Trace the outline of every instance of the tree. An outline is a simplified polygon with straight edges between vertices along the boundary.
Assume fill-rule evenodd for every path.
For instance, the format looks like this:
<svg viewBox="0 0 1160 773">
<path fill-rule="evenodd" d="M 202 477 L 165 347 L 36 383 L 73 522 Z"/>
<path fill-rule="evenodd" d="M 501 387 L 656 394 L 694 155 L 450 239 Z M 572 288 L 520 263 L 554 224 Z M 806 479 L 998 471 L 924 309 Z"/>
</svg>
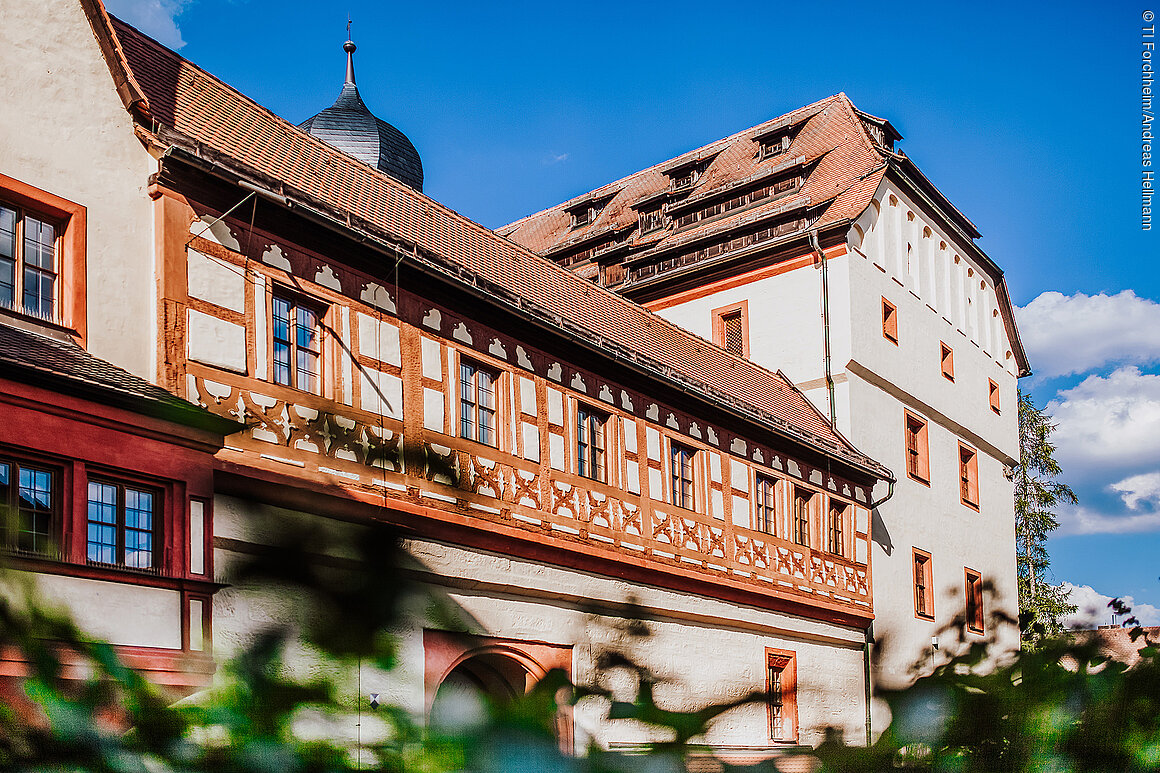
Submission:
<svg viewBox="0 0 1160 773">
<path fill-rule="evenodd" d="M 1035 407 L 1030 395 L 1020 391 L 1018 416 L 1020 440 L 1020 463 L 1014 472 L 1017 570 L 1021 625 L 1025 648 L 1034 649 L 1046 637 L 1062 632 L 1060 618 L 1076 611 L 1076 606 L 1069 603 L 1063 585 L 1052 585 L 1044 580 L 1050 560 L 1045 544 L 1047 537 L 1059 525 L 1054 510 L 1061 504 L 1076 504 L 1078 499 L 1070 487 L 1055 480 L 1063 471 L 1054 457 L 1055 447 L 1049 439 L 1056 426 L 1042 410 Z"/>
</svg>

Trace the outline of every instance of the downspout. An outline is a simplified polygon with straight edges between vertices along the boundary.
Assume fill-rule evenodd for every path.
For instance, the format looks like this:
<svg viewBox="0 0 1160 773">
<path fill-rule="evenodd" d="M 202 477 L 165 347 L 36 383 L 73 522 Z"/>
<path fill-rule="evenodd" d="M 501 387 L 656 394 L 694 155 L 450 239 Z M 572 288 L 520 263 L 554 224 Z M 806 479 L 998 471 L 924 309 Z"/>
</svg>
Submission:
<svg viewBox="0 0 1160 773">
<path fill-rule="evenodd" d="M 864 687 L 866 744 L 868 748 L 872 743 L 872 686 L 871 649 L 874 642 L 873 623 L 872 621 L 864 631 L 863 655 L 864 659 Z M 891 477 L 888 481 L 888 489 L 884 497 L 869 503 L 868 508 L 870 512 L 871 521 L 870 528 L 872 529 L 873 510 L 877 508 L 891 498 L 894 494 L 895 480 Z"/>
<path fill-rule="evenodd" d="M 822 287 L 822 305 L 824 344 L 824 372 L 828 395 L 829 417 L 830 423 L 836 428 L 835 386 L 832 374 L 830 334 L 830 323 L 828 281 L 828 262 L 817 238 L 817 229 L 812 229 L 809 233 L 809 242 L 821 261 Z"/>
</svg>

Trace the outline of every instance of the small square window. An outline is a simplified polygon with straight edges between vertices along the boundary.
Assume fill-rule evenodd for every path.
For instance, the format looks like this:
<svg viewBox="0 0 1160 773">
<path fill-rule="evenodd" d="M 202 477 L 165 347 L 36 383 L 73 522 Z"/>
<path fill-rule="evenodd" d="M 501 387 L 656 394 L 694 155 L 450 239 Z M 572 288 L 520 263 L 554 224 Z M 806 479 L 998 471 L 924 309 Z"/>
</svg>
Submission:
<svg viewBox="0 0 1160 773">
<path fill-rule="evenodd" d="M 988 379 L 989 397 L 989 404 L 994 413 L 1000 414 L 1000 393 L 998 384 L 994 380 Z"/>
<path fill-rule="evenodd" d="M 934 604 L 931 555 L 916 548 L 913 551 L 914 608 L 916 617 L 929 620 L 934 620 Z"/>
<path fill-rule="evenodd" d="M 953 351 L 950 347 L 945 344 L 940 342 L 940 351 L 941 369 L 942 375 L 950 381 L 954 382 L 954 374 Z"/>
<path fill-rule="evenodd" d="M 897 314 L 895 306 L 882 297 L 882 328 L 884 337 L 896 345 L 898 341 Z"/>
<path fill-rule="evenodd" d="M 749 349 L 747 307 L 747 301 L 712 310 L 713 324 L 713 338 L 715 344 L 740 357 L 749 357 Z"/>
<path fill-rule="evenodd" d="M 983 582 L 980 574 L 970 569 L 965 569 L 965 616 L 968 629 L 972 632 L 980 634 L 984 633 L 984 619 Z"/>
<path fill-rule="evenodd" d="M 670 448 L 670 477 L 671 483 L 670 500 L 672 504 L 690 510 L 695 509 L 695 457 L 696 453 L 692 448 L 673 442 Z"/>
<path fill-rule="evenodd" d="M 972 508 L 979 509 L 978 475 L 977 452 L 960 443 L 959 448 L 959 470 L 961 501 Z"/>
<path fill-rule="evenodd" d="M 479 442 L 494 447 L 498 446 L 497 419 L 497 398 L 496 393 L 499 376 L 497 372 L 466 360 L 461 360 L 459 385 L 461 437 Z"/>
</svg>

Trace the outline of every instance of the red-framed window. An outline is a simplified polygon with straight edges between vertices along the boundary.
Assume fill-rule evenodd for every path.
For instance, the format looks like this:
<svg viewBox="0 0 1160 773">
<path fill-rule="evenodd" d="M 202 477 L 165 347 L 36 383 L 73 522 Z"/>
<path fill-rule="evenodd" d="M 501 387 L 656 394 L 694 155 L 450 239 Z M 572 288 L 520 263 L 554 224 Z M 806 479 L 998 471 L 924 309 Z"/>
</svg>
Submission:
<svg viewBox="0 0 1160 773">
<path fill-rule="evenodd" d="M 810 522 L 812 510 L 812 504 L 815 496 L 814 492 L 801 487 L 795 486 L 794 493 L 792 519 L 792 539 L 796 544 L 808 547 L 810 543 Z"/>
<path fill-rule="evenodd" d="M 1000 391 L 999 386 L 993 379 L 988 379 L 989 400 L 989 404 L 993 412 L 1000 415 Z"/>
<path fill-rule="evenodd" d="M 775 742 L 794 743 L 798 740 L 797 679 L 796 653 L 789 650 L 766 648 L 766 678 L 767 708 L 770 739 Z"/>
<path fill-rule="evenodd" d="M 906 460 L 906 469 L 908 477 L 928 485 L 930 477 L 929 468 L 928 428 L 925 420 L 907 411 L 904 418 L 904 433 Z"/>
<path fill-rule="evenodd" d="M 577 408 L 577 433 L 576 437 L 577 453 L 577 471 L 579 475 L 600 482 L 607 482 L 606 456 L 608 415 L 580 404 Z"/>
<path fill-rule="evenodd" d="M 294 295 L 275 290 L 271 302 L 272 340 L 272 371 L 274 383 L 292 387 L 312 394 L 322 394 L 322 351 L 323 333 L 321 321 L 324 311 Z"/>
<path fill-rule="evenodd" d="M 898 330 L 897 311 L 895 306 L 884 297 L 882 299 L 882 326 L 883 336 L 888 340 L 895 344 L 899 343 Z"/>
<path fill-rule="evenodd" d="M 953 350 L 949 346 L 940 341 L 940 364 L 942 375 L 948 380 L 952 382 L 955 380 L 954 373 Z"/>
<path fill-rule="evenodd" d="M 748 302 L 744 300 L 738 303 L 712 310 L 713 326 L 713 340 L 717 345 L 738 356 L 748 358 L 750 351 L 749 343 Z"/>
<path fill-rule="evenodd" d="M 159 549 L 162 543 L 160 528 L 163 510 L 163 497 L 159 490 L 125 482 L 89 477 L 87 490 L 86 529 L 86 560 L 91 563 L 140 570 L 155 570 L 159 568 Z"/>
<path fill-rule="evenodd" d="M 979 509 L 979 486 L 977 452 L 960 442 L 959 447 L 959 473 L 961 502 L 975 509 Z"/>
<path fill-rule="evenodd" d="M 847 504 L 831 499 L 829 503 L 827 518 L 827 551 L 833 555 L 846 556 L 846 538 L 849 531 L 847 527 L 848 509 Z"/>
<path fill-rule="evenodd" d="M 86 336 L 85 257 L 86 241 L 86 208 L 80 205 L 0 173 L 0 310 L 68 329 L 83 344 Z"/>
<path fill-rule="evenodd" d="M 470 360 L 462 359 L 460 363 L 459 393 L 460 403 L 460 436 L 489 446 L 498 447 L 498 404 L 497 395 L 500 373 Z"/>
<path fill-rule="evenodd" d="M 985 625 L 983 583 L 981 574 L 966 567 L 965 572 L 965 617 L 968 630 L 974 633 L 983 634 Z"/>
<path fill-rule="evenodd" d="M 778 483 L 776 478 L 758 473 L 755 477 L 755 529 L 771 534 L 776 534 Z"/>
<path fill-rule="evenodd" d="M 670 442 L 670 502 L 674 505 L 690 510 L 696 510 L 696 451 L 692 448 L 676 442 Z"/>
<path fill-rule="evenodd" d="M 931 553 L 913 547 L 912 552 L 914 598 L 914 613 L 917 618 L 928 620 L 934 620 L 933 570 Z"/>
<path fill-rule="evenodd" d="M 60 539 L 62 500 L 61 470 L 51 466 L 10 457 L 0 458 L 0 548 L 18 554 L 56 558 L 60 556 Z"/>
</svg>

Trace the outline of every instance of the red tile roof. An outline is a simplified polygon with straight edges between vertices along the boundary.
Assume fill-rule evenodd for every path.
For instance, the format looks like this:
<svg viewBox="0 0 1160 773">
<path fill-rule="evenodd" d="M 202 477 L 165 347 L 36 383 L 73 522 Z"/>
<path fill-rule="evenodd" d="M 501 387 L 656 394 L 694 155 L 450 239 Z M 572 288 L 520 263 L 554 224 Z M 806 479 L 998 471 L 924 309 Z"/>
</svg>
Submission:
<svg viewBox="0 0 1160 773">
<path fill-rule="evenodd" d="M 426 254 L 520 295 L 590 341 L 606 341 L 655 366 L 653 370 L 709 399 L 723 399 L 770 429 L 883 478 L 890 472 L 852 447 L 783 375 L 770 372 L 734 356 L 609 291 L 579 277 L 305 133 L 135 29 L 113 19 L 114 48 L 123 52 L 123 67 L 136 80 L 147 101 L 148 122 L 141 121 L 138 129 L 193 150 L 210 149 L 280 183 L 284 193 L 300 195 L 352 216 L 417 249 L 420 260 Z"/>
<path fill-rule="evenodd" d="M 871 142 L 855 109 L 845 94 L 837 94 L 601 187 L 588 194 L 527 217 L 497 230 L 503 235 L 537 252 L 550 252 L 566 242 L 582 239 L 587 233 L 612 227 L 623 228 L 636 223 L 638 211 L 632 207 L 641 199 L 669 190 L 671 180 L 663 173 L 687 161 L 712 156 L 712 160 L 696 184 L 690 199 L 728 187 L 741 181 L 761 178 L 775 169 L 791 167 L 795 159 L 809 171 L 801 188 L 792 194 L 780 196 L 723 220 L 714 220 L 709 224 L 663 233 L 651 248 L 658 253 L 669 247 L 736 224 L 741 218 L 755 219 L 795 202 L 801 207 L 820 208 L 820 216 L 812 227 L 821 227 L 847 219 L 856 219 L 867 206 L 887 166 L 887 155 Z M 578 201 L 610 194 L 614 196 L 591 224 L 574 229 L 565 209 Z M 798 127 L 789 151 L 767 159 L 761 159 L 754 139 L 786 127 Z"/>
</svg>

